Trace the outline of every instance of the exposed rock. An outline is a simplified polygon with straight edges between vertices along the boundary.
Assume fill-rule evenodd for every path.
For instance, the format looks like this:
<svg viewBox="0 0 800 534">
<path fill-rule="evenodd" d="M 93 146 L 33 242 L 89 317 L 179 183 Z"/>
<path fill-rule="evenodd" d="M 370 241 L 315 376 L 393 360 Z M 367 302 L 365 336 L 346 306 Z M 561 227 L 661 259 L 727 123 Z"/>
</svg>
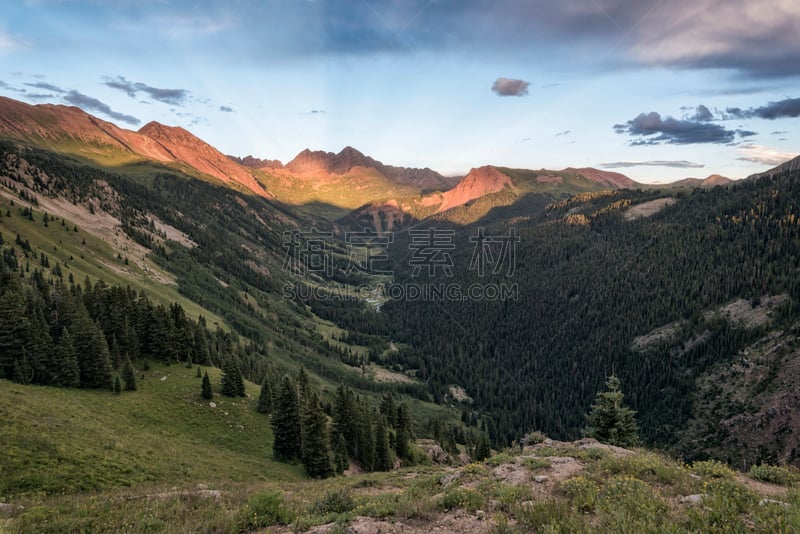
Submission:
<svg viewBox="0 0 800 534">
<path fill-rule="evenodd" d="M 549 480 L 549 477 L 542 475 L 537 475 L 539 476 L 535 476 L 534 479 L 535 482 L 540 484 L 544 483 Z"/>
<path fill-rule="evenodd" d="M 784 508 L 788 508 L 791 506 L 787 503 L 782 501 L 768 498 L 764 498 L 759 501 L 759 506 L 771 505 L 775 505 L 780 506 Z"/>
<path fill-rule="evenodd" d="M 419 440 L 417 444 L 434 463 L 442 464 L 446 465 L 451 463 L 452 458 L 439 444 L 432 440 Z"/>
<path fill-rule="evenodd" d="M 685 504 L 702 504 L 702 503 L 706 495 L 698 494 L 694 494 L 685 496 L 680 499 L 680 503 Z"/>
</svg>

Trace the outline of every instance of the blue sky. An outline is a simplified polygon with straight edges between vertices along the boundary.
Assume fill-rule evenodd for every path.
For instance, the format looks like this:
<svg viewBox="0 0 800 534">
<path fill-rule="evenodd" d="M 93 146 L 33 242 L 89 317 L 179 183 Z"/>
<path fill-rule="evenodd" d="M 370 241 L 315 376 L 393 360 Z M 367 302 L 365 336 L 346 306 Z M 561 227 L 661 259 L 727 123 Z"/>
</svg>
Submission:
<svg viewBox="0 0 800 534">
<path fill-rule="evenodd" d="M 738 179 L 800 154 L 800 3 L 795 0 L 386 0 L 134 1 L 10 0 L 0 7 L 0 94 L 28 102 L 72 104 L 122 127 L 137 129 L 152 120 L 184 127 L 228 154 L 289 160 L 306 147 L 337 152 L 348 144 L 385 163 L 432 168 L 446 174 L 466 173 L 471 167 L 488 164 L 528 168 L 590 166 L 619 171 L 646 183 L 717 173 Z"/>
</svg>

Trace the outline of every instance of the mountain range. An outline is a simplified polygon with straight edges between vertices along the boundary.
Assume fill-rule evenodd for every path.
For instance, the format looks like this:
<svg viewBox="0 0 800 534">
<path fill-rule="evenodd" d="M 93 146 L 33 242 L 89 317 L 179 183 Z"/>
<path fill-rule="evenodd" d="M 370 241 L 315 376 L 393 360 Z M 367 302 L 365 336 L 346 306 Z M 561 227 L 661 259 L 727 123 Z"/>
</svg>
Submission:
<svg viewBox="0 0 800 534">
<path fill-rule="evenodd" d="M 0 96 L 0 136 L 42 148 L 75 155 L 121 171 L 134 170 L 146 164 L 176 168 L 205 179 L 220 182 L 257 195 L 274 198 L 290 204 L 326 203 L 348 210 L 375 202 L 402 198 L 419 197 L 418 203 L 440 213 L 505 188 L 520 193 L 532 184 L 520 185 L 500 167 L 488 166 L 472 169 L 465 177 L 446 177 L 428 168 L 409 168 L 384 164 L 348 146 L 336 153 L 305 149 L 285 165 L 277 160 L 227 156 L 184 129 L 150 122 L 137 131 L 125 130 L 76 108 L 51 104 L 31 105 Z M 549 185 L 548 189 L 559 189 L 566 175 L 584 181 L 578 189 L 591 190 L 598 187 L 625 188 L 640 185 L 624 175 L 590 168 L 576 169 L 569 168 L 562 171 L 538 171 L 527 177 L 534 183 Z"/>
</svg>

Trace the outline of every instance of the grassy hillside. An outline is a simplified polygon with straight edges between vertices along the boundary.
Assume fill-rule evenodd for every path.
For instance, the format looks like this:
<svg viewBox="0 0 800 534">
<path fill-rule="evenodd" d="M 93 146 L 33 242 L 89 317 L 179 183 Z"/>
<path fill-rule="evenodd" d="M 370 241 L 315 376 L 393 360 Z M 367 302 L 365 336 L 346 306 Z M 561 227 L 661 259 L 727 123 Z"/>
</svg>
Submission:
<svg viewBox="0 0 800 534">
<path fill-rule="evenodd" d="M 675 532 L 795 532 L 800 522 L 800 473 L 792 469 L 760 466 L 743 475 L 717 462 L 697 462 L 689 466 L 645 449 L 634 451 L 606 446 L 589 439 L 567 444 L 547 439 L 527 448 L 501 451 L 484 462 L 455 467 L 431 465 L 383 473 L 359 474 L 320 481 L 300 480 L 291 467 L 276 466 L 257 453 L 249 455 L 226 442 L 229 436 L 241 436 L 245 442 L 258 443 L 259 421 L 244 401 L 215 408 L 194 405 L 193 400 L 169 390 L 194 385 L 191 370 L 154 369 L 150 387 L 139 393 L 142 408 L 156 396 L 180 406 L 182 420 L 173 428 L 152 434 L 150 424 L 160 417 L 131 418 L 118 411 L 130 434 L 127 439 L 118 435 L 120 424 L 102 417 L 97 424 L 82 423 L 83 427 L 109 427 L 76 442 L 84 456 L 95 450 L 87 475 L 114 468 L 114 454 L 125 447 L 150 453 L 130 471 L 147 468 L 151 478 L 122 487 L 106 482 L 102 491 L 78 492 L 71 488 L 63 495 L 26 494 L 15 497 L 0 512 L 0 530 L 11 532 L 246 532 L 266 529 L 270 532 L 341 532 L 350 527 L 354 532 L 423 533 L 437 530 L 445 532 Z M 31 407 L 25 391 L 13 393 L 2 383 L 3 410 L 9 397 L 21 396 L 24 407 Z M 68 404 L 61 426 L 77 428 L 70 418 L 76 407 Z M 51 443 L 51 454 L 66 454 L 70 447 Z M 124 397 L 104 402 L 138 404 Z M 131 468 L 135 463 L 124 461 L 117 469 Z M 44 424 L 54 427 L 57 416 Z M 166 372 L 165 382 L 157 376 Z"/>
<path fill-rule="evenodd" d="M 215 408 L 200 397 L 201 380 L 196 377 L 196 370 L 183 366 L 154 363 L 149 371 L 136 370 L 138 391 L 118 395 L 105 391 L 72 390 L 38 386 L 23 386 L 0 380 L 0 418 L 3 422 L 0 444 L 5 456 L 0 464 L 0 497 L 4 500 L 41 495 L 54 495 L 150 484 L 174 485 L 196 482 L 213 483 L 248 480 L 296 480 L 303 477 L 302 468 L 274 462 L 271 458 L 272 433 L 268 417 L 254 410 L 259 387 L 246 382 L 247 399 L 214 396 Z M 214 368 L 207 368 L 213 384 L 219 384 L 219 371 Z"/>
</svg>

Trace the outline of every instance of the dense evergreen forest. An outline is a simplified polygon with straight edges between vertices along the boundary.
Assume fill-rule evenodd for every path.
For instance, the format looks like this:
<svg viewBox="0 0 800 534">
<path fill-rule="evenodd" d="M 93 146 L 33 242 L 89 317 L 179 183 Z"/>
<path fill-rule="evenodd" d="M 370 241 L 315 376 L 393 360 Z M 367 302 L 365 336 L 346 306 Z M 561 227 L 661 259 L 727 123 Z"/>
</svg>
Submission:
<svg viewBox="0 0 800 534">
<path fill-rule="evenodd" d="M 676 204 L 646 219 L 625 220 L 623 207 L 654 197 L 652 192 L 619 191 L 612 194 L 590 194 L 553 205 L 532 220 L 518 219 L 512 223 L 521 238 L 516 250 L 516 269 L 512 277 L 486 275 L 479 279 L 467 271 L 473 248 L 468 239 L 476 228 L 455 229 L 454 277 L 432 280 L 451 283 L 518 283 L 520 297 L 515 301 L 390 301 L 381 309 L 386 321 L 381 327 L 406 348 L 390 355 L 389 362 L 405 369 L 415 369 L 440 400 L 451 383 L 464 386 L 480 412 L 490 415 L 490 432 L 496 444 L 506 445 L 529 429 L 540 429 L 553 436 L 572 439 L 580 434 L 592 397 L 609 374 L 616 373 L 639 416 L 643 438 L 653 444 L 671 443 L 688 417 L 695 378 L 712 364 L 733 356 L 738 350 L 764 333 L 704 316 L 704 312 L 741 296 L 755 303 L 761 296 L 788 293 L 792 302 L 782 310 L 781 321 L 795 321 L 800 294 L 800 205 L 800 177 L 797 173 L 739 183 L 729 187 L 678 193 Z M 679 347 L 668 340 L 644 350 L 633 350 L 633 338 L 677 320 L 682 332 L 676 339 L 697 338 L 702 342 Z M 413 277 L 400 241 L 397 278 L 401 282 L 426 283 L 430 281 Z M 486 234 L 508 234 L 508 222 L 486 226 Z"/>
</svg>

